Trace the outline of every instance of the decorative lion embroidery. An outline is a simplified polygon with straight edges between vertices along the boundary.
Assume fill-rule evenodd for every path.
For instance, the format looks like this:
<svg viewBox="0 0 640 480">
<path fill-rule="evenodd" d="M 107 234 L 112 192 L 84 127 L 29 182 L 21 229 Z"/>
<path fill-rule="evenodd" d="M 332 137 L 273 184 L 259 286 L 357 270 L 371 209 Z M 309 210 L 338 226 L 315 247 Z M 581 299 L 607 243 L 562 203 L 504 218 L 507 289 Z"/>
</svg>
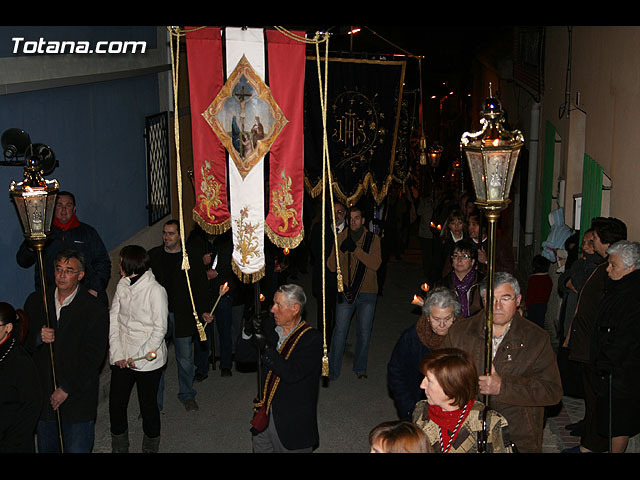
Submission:
<svg viewBox="0 0 640 480">
<path fill-rule="evenodd" d="M 207 217 L 211 220 L 215 220 L 215 215 L 211 212 L 222 203 L 220 197 L 221 185 L 210 172 L 211 170 L 211 166 L 209 162 L 205 160 L 200 170 L 202 175 L 201 188 L 202 193 L 197 197 L 201 201 L 201 205 L 204 207 Z"/>
<path fill-rule="evenodd" d="M 294 199 L 291 190 L 292 181 L 290 176 L 287 176 L 285 170 L 283 169 L 280 176 L 281 178 L 280 189 L 272 189 L 272 210 L 274 215 L 282 219 L 283 225 L 277 228 L 282 233 L 286 232 L 289 228 L 289 219 L 292 220 L 291 227 L 295 227 L 299 224 L 296 218 L 297 212 L 294 208 L 290 207 L 294 202 Z"/>
</svg>

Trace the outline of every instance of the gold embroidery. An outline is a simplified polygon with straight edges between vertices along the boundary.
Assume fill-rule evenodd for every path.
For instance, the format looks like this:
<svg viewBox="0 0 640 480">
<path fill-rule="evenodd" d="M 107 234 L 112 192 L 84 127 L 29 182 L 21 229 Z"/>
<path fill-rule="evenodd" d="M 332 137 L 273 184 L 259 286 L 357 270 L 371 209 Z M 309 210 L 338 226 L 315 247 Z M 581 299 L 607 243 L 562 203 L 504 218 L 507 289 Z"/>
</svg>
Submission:
<svg viewBox="0 0 640 480">
<path fill-rule="evenodd" d="M 281 233 L 286 232 L 289 228 L 289 219 L 292 219 L 291 227 L 295 227 L 299 224 L 296 218 L 297 212 L 294 208 L 290 207 L 294 202 L 294 198 L 291 192 L 291 185 L 292 181 L 291 177 L 286 175 L 286 171 L 283 169 L 280 176 L 281 178 L 280 189 L 272 189 L 272 210 L 274 215 L 282 219 L 283 223 L 278 229 Z"/>
<path fill-rule="evenodd" d="M 246 220 L 249 215 L 249 207 L 247 206 L 240 210 L 240 217 L 236 220 L 238 239 L 236 250 L 241 254 L 241 262 L 244 267 L 249 261 L 250 257 L 258 257 L 258 240 L 255 234 L 257 227 Z"/>
<path fill-rule="evenodd" d="M 207 217 L 211 220 L 215 220 L 215 215 L 213 215 L 212 210 L 221 204 L 220 195 L 221 185 L 210 172 L 211 170 L 211 166 L 209 162 L 205 160 L 201 168 L 202 181 L 201 182 L 201 193 L 198 198 L 201 202 L 202 207 L 204 207 Z"/>
</svg>

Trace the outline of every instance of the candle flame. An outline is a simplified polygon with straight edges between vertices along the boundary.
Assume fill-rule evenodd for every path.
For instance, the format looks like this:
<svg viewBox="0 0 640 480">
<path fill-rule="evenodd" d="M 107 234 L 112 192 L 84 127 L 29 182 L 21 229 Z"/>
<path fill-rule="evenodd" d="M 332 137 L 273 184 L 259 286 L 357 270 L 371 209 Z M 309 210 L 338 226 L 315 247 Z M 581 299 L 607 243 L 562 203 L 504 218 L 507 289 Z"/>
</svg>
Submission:
<svg viewBox="0 0 640 480">
<path fill-rule="evenodd" d="M 421 285 L 421 289 L 425 292 L 428 292 L 430 288 L 428 284 L 426 282 Z"/>
<path fill-rule="evenodd" d="M 414 295 L 413 299 L 411 303 L 413 305 L 417 305 L 421 306 L 424 304 L 424 300 L 419 296 L 415 294 Z"/>
<path fill-rule="evenodd" d="M 492 143 L 493 146 L 495 147 L 499 146 L 500 143 L 499 138 L 496 138 Z"/>
<path fill-rule="evenodd" d="M 150 360 L 156 359 L 157 355 L 154 351 L 150 351 L 147 355 L 147 359 Z"/>
<path fill-rule="evenodd" d="M 259 298 L 260 302 L 263 302 L 265 300 L 265 296 L 261 293 L 260 292 Z"/>
<path fill-rule="evenodd" d="M 284 255 L 288 255 L 290 253 L 290 249 L 287 247 L 286 247 L 283 249 Z"/>
<path fill-rule="evenodd" d="M 228 282 L 225 282 L 225 283 L 221 285 L 219 291 L 219 295 L 221 296 L 227 293 L 229 290 Z"/>
<path fill-rule="evenodd" d="M 443 229 L 442 228 L 442 227 L 439 223 L 436 228 L 439 230 Z"/>
</svg>

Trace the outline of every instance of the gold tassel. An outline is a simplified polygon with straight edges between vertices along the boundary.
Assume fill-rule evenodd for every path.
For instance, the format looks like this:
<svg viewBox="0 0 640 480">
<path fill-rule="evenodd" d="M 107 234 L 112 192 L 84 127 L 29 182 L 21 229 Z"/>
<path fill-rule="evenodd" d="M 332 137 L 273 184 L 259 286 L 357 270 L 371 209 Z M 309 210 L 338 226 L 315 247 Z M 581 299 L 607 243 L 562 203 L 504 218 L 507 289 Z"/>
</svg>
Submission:
<svg viewBox="0 0 640 480">
<path fill-rule="evenodd" d="M 329 376 L 329 363 L 326 344 L 325 344 L 324 348 L 324 352 L 322 360 L 322 376 L 327 377 Z"/>
</svg>

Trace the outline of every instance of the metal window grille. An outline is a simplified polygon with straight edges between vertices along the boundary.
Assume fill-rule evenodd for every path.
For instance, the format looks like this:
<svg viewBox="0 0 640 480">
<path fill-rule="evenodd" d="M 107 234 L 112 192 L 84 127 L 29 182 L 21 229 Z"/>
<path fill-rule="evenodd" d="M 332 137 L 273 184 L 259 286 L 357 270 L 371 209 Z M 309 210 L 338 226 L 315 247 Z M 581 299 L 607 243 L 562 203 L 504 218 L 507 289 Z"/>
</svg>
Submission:
<svg viewBox="0 0 640 480">
<path fill-rule="evenodd" d="M 146 118 L 145 132 L 147 164 L 147 182 L 148 202 L 147 207 L 149 214 L 149 225 L 152 225 L 171 212 L 170 167 L 169 140 L 169 115 L 167 111 Z"/>
</svg>

